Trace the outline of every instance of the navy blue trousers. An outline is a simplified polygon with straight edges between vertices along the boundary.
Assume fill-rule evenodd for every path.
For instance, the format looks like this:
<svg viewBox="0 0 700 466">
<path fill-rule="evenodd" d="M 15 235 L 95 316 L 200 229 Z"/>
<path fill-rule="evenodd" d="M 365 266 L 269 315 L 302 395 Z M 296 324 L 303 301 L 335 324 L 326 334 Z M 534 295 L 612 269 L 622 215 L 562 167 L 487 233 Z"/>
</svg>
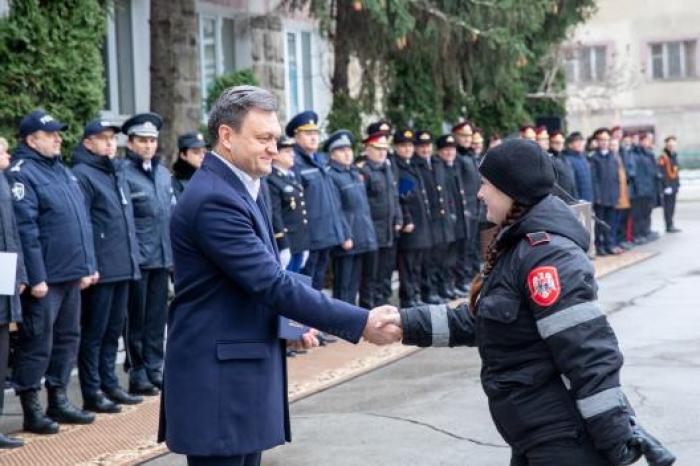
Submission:
<svg viewBox="0 0 700 466">
<path fill-rule="evenodd" d="M 66 388 L 69 382 L 71 371 L 75 364 L 78 351 L 80 335 L 80 306 L 81 298 L 78 280 L 59 284 L 50 284 L 48 294 L 41 299 L 33 298 L 29 292 L 22 295 L 22 323 L 18 324 L 19 332 L 15 356 L 14 383 L 17 393 L 40 389 L 41 378 L 45 377 L 46 388 Z"/>
<path fill-rule="evenodd" d="M 187 462 L 188 466 L 259 466 L 261 461 L 261 452 L 253 453 L 244 455 L 207 457 L 201 456 L 187 456 Z"/>
<path fill-rule="evenodd" d="M 123 331 L 126 318 L 129 288 L 129 281 L 120 281 L 113 283 L 97 284 L 87 289 L 82 292 L 82 311 L 81 320 L 82 330 L 78 360 L 79 376 L 83 398 L 93 396 L 100 390 L 113 390 L 119 387 L 119 383 L 115 371 L 116 360 L 118 348 L 118 340 Z"/>
<path fill-rule="evenodd" d="M 309 256 L 306 263 L 302 269 L 301 273 L 312 278 L 312 287 L 318 290 L 322 290 L 324 285 L 325 275 L 328 267 L 330 254 L 330 248 L 326 248 L 328 249 L 314 250 L 309 251 Z"/>
</svg>

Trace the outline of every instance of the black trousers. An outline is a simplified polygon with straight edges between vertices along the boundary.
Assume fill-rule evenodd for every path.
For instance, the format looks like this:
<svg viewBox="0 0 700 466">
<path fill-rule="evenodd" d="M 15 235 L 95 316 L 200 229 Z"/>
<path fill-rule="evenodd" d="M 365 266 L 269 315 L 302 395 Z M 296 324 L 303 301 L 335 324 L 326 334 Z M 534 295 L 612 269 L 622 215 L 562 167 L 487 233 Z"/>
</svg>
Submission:
<svg viewBox="0 0 700 466">
<path fill-rule="evenodd" d="M 403 249 L 398 252 L 399 288 L 399 295 L 402 308 L 420 298 L 421 271 L 426 251 L 425 249 Z"/>
<path fill-rule="evenodd" d="M 259 466 L 261 461 L 261 452 L 251 453 L 251 454 L 231 456 L 214 456 L 210 457 L 198 456 L 187 456 L 187 462 L 188 466 Z"/>
<path fill-rule="evenodd" d="M 359 302 L 360 306 L 370 309 L 379 305 L 386 304 L 391 294 L 391 276 L 394 270 L 395 256 L 395 247 L 388 247 L 368 252 L 362 255 L 362 266 L 360 282 L 360 295 Z"/>
<path fill-rule="evenodd" d="M 563 439 L 555 440 L 537 445 L 523 454 L 513 453 L 510 466 L 560 466 L 565 465 L 588 466 L 614 466 L 609 461 L 605 459 L 599 451 L 595 449 L 588 438 L 581 439 Z"/>
<path fill-rule="evenodd" d="M 599 205 L 595 205 L 594 209 L 596 217 L 606 223 L 608 226 L 604 226 L 598 223 L 595 224 L 595 246 L 598 251 L 608 251 L 612 249 L 614 245 L 614 242 L 611 236 L 613 226 L 615 219 L 615 208 L 613 207 Z"/>
<path fill-rule="evenodd" d="M 322 290 L 323 288 L 330 257 L 330 248 L 325 249 L 315 250 L 309 250 L 309 256 L 301 272 L 301 273 L 312 278 L 312 287 L 318 290 Z"/>
<path fill-rule="evenodd" d="M 427 296 L 441 292 L 446 282 L 444 281 L 445 277 L 442 272 L 448 251 L 449 247 L 449 243 L 441 243 L 432 247 L 424 257 L 423 266 L 421 272 L 421 296 Z"/>
<path fill-rule="evenodd" d="M 471 272 L 470 278 L 474 276 L 480 272 L 482 259 L 481 256 L 481 238 L 480 223 L 478 218 L 474 218 L 469 221 L 469 226 L 468 230 L 469 234 L 469 239 L 467 251 L 467 262 L 468 268 Z"/>
<path fill-rule="evenodd" d="M 112 390 L 118 388 L 119 384 L 115 371 L 116 360 L 118 348 L 118 340 L 123 331 L 126 319 L 129 290 L 129 281 L 120 281 L 113 283 L 98 284 L 86 289 L 82 292 L 81 337 L 78 359 L 79 377 L 83 398 L 93 396 L 100 390 Z"/>
<path fill-rule="evenodd" d="M 633 235 L 635 239 L 638 239 L 646 236 L 650 234 L 651 218 L 653 207 L 653 199 L 650 197 L 639 197 L 631 200 L 632 207 Z"/>
<path fill-rule="evenodd" d="M 4 386 L 7 376 L 8 371 L 9 349 L 9 342 L 10 338 L 9 331 L 9 324 L 0 324 L 0 414 L 2 414 L 4 405 Z"/>
<path fill-rule="evenodd" d="M 41 378 L 45 377 L 46 388 L 67 388 L 70 378 L 70 373 L 76 362 L 80 336 L 80 303 L 81 299 L 79 281 L 57 284 L 50 284 L 48 294 L 41 299 L 34 298 L 29 292 L 22 295 L 22 322 L 18 325 L 19 335 L 15 354 L 14 383 L 17 393 L 30 390 L 39 390 L 41 386 Z"/>
<path fill-rule="evenodd" d="M 362 254 L 356 254 L 352 255 L 336 256 L 334 259 L 334 274 L 333 297 L 340 300 L 353 304 L 355 304 L 359 288 L 361 268 L 362 268 Z"/>
<path fill-rule="evenodd" d="M 162 377 L 162 372 L 164 352 L 164 335 L 167 316 L 167 307 L 169 270 L 164 268 L 156 269 L 141 270 L 142 279 L 130 282 L 128 312 L 128 320 L 126 336 L 127 356 L 125 367 L 129 372 L 130 381 L 142 383 Z"/>
<path fill-rule="evenodd" d="M 663 194 L 663 201 L 664 217 L 665 221 L 666 229 L 669 230 L 674 227 L 673 216 L 674 218 L 677 195 L 677 192 L 673 192 L 672 194 Z"/>
</svg>

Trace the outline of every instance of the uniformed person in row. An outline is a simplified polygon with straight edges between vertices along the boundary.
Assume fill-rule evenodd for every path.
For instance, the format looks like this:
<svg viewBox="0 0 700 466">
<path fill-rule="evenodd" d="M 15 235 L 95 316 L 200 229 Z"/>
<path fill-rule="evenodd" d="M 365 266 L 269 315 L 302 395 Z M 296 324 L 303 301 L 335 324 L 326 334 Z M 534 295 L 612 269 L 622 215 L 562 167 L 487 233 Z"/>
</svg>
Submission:
<svg viewBox="0 0 700 466">
<path fill-rule="evenodd" d="M 550 136 L 548 131 L 545 126 L 541 126 L 535 129 L 536 134 L 535 140 L 540 148 L 545 152 L 548 152 L 550 147 Z"/>
<path fill-rule="evenodd" d="M 341 218 L 346 234 L 350 240 L 332 251 L 334 279 L 333 288 L 333 297 L 355 305 L 360 285 L 360 279 L 371 279 L 371 277 L 362 277 L 362 264 L 366 254 L 371 254 L 377 251 L 377 241 L 363 177 L 358 167 L 353 164 L 354 159 L 352 147 L 353 143 L 352 133 L 345 130 L 338 130 L 331 134 L 324 144 L 324 150 L 330 157 L 330 176 L 336 188 L 341 207 Z"/>
<path fill-rule="evenodd" d="M 675 226 L 674 219 L 676 200 L 680 185 L 679 174 L 679 166 L 678 155 L 676 150 L 677 144 L 677 140 L 675 136 L 669 136 L 664 139 L 664 150 L 657 160 L 663 177 L 663 204 L 665 225 L 667 233 L 679 233 L 681 230 Z"/>
<path fill-rule="evenodd" d="M 369 309 L 388 302 L 392 293 L 391 283 L 392 275 L 396 265 L 396 245 L 402 225 L 401 209 L 399 204 L 397 184 L 391 164 L 387 158 L 389 149 L 388 132 L 379 126 L 378 130 L 369 134 L 363 142 L 366 159 L 360 170 L 363 177 L 377 241 L 377 250 L 366 254 L 362 269 L 362 283 L 360 291 L 360 305 Z"/>
<path fill-rule="evenodd" d="M 565 135 L 557 130 L 550 134 L 549 152 L 555 169 L 556 179 L 556 185 L 553 193 L 569 204 L 576 203 L 578 196 L 576 182 L 573 169 L 563 154 L 565 143 Z"/>
<path fill-rule="evenodd" d="M 472 140 L 471 148 L 474 153 L 476 158 L 479 159 L 483 155 L 485 147 L 485 142 L 483 133 L 479 128 L 475 128 L 473 133 Z"/>
<path fill-rule="evenodd" d="M 438 304 L 457 297 L 440 277 L 440 269 L 447 252 L 448 246 L 454 239 L 454 218 L 446 191 L 446 176 L 444 167 L 433 153 L 433 138 L 431 133 L 427 131 L 417 131 L 415 136 L 416 156 L 416 164 L 424 185 L 429 205 L 429 213 L 432 242 L 429 253 L 425 255 L 422 269 L 421 290 L 422 301 L 429 304 Z"/>
<path fill-rule="evenodd" d="M 456 139 L 452 134 L 446 134 L 439 137 L 436 142 L 437 154 L 445 172 L 446 184 L 444 193 L 448 203 L 450 215 L 452 217 L 454 233 L 454 240 L 449 242 L 443 256 L 440 261 L 442 265 L 439 269 L 438 277 L 447 289 L 456 297 L 465 297 L 468 291 L 464 289 L 457 290 L 455 286 L 456 279 L 463 270 L 457 270 L 459 252 L 464 250 L 463 246 L 469 237 L 469 227 L 472 214 L 469 210 L 469 203 L 467 193 L 465 189 L 460 162 L 457 158 Z"/>
<path fill-rule="evenodd" d="M 294 139 L 282 135 L 277 144 L 278 152 L 273 158 L 272 165 L 272 172 L 266 178 L 270 196 L 270 202 L 274 234 L 276 239 L 282 265 L 285 269 L 294 272 L 299 272 L 308 256 L 310 244 L 309 219 L 305 196 L 304 189 L 294 170 Z"/>
<path fill-rule="evenodd" d="M 172 177 L 172 185 L 175 198 L 179 199 L 189 181 L 199 167 L 200 168 L 206 153 L 206 142 L 202 133 L 196 132 L 190 132 L 179 135 L 177 140 L 178 146 L 178 153 L 177 158 L 172 167 L 173 172 Z"/>
<path fill-rule="evenodd" d="M 22 295 L 23 322 L 19 327 L 18 343 L 15 351 L 14 386 L 21 400 L 24 417 L 24 430 L 39 434 L 51 434 L 59 432 L 59 423 L 86 424 L 94 421 L 94 414 L 80 410 L 68 398 L 66 392 L 78 352 L 80 336 L 80 291 L 92 285 L 98 280 L 93 241 L 93 233 L 85 206 L 85 198 L 76 177 L 61 161 L 61 132 L 67 128 L 44 111 L 36 110 L 22 118 L 19 128 L 19 143 L 13 155 L 13 163 L 7 175 L 13 195 L 15 216 L 17 220 L 27 273 L 28 292 Z M 39 399 L 42 377 L 48 392 L 48 409 L 44 412 Z"/>
<path fill-rule="evenodd" d="M 318 290 L 323 289 L 331 251 L 334 247 L 340 246 L 350 250 L 351 240 L 342 224 L 340 202 L 334 185 L 329 173 L 330 169 L 326 155 L 318 152 L 320 142 L 319 138 L 318 117 L 314 111 L 305 111 L 297 115 L 288 122 L 285 129 L 286 135 L 295 139 L 294 152 L 295 156 L 293 168 L 304 189 L 309 219 L 309 230 L 310 236 L 309 255 L 302 269 L 302 273 L 311 277 L 313 287 Z M 329 336 L 331 341 L 336 339 Z"/>
<path fill-rule="evenodd" d="M 14 293 L 10 295 L 0 295 L 0 381 L 4 385 L 7 376 L 10 348 L 10 324 L 22 321 L 20 296 L 26 288 L 28 281 L 25 268 L 21 242 L 14 213 L 11 189 L 4 172 L 9 168 L 11 159 L 8 149 L 8 141 L 0 136 L 0 253 L 12 253 L 16 254 L 15 282 Z M 24 441 L 20 438 L 10 437 L 0 433 L 0 449 L 18 448 L 24 445 Z M 4 386 L 0 392 L 0 415 L 2 414 L 4 403 Z"/>
<path fill-rule="evenodd" d="M 415 134 L 411 129 L 405 128 L 395 132 L 393 136 L 393 160 L 396 167 L 399 198 L 403 221 L 403 225 L 398 240 L 398 248 L 397 257 L 399 276 L 399 299 L 402 307 L 410 307 L 422 304 L 420 286 L 424 257 L 429 251 L 432 244 L 429 214 L 430 208 L 426 190 L 418 168 L 416 164 L 417 158 L 414 154 L 415 150 L 414 142 Z"/>
<path fill-rule="evenodd" d="M 461 168 L 463 185 L 467 200 L 467 209 L 470 215 L 467 230 L 468 234 L 464 241 L 458 242 L 458 246 L 455 285 L 457 291 L 461 293 L 467 292 L 473 276 L 479 272 L 481 263 L 480 224 L 481 206 L 477 196 L 481 181 L 478 169 L 480 155 L 474 149 L 476 139 L 473 130 L 473 125 L 466 119 L 452 127 L 452 134 L 456 140 L 458 158 Z M 483 136 L 480 141 L 483 147 Z"/>
<path fill-rule="evenodd" d="M 130 287 L 128 325 L 126 334 L 127 358 L 125 365 L 129 373 L 129 390 L 131 394 L 148 396 L 157 395 L 162 384 L 163 351 L 167 306 L 169 276 L 173 264 L 169 225 L 174 198 L 170 172 L 161 164 L 157 155 L 159 131 L 163 123 L 161 116 L 154 113 L 142 113 L 132 117 L 123 124 L 121 131 L 127 135 L 126 172 L 135 219 L 137 240 L 139 244 L 141 279 L 133 281 Z"/>
<path fill-rule="evenodd" d="M 84 403 L 84 409 L 101 413 L 116 413 L 121 411 L 120 404 L 137 404 L 143 400 L 139 397 L 130 395 L 121 388 L 115 370 L 119 338 L 123 331 L 126 320 L 129 286 L 130 281 L 140 278 L 138 257 L 139 253 L 129 189 L 122 160 L 116 158 L 117 144 L 116 136 L 120 131 L 120 127 L 107 121 L 95 120 L 87 123 L 81 141 L 73 153 L 73 170 L 83 192 L 92 228 L 95 252 L 100 279 L 98 283 L 82 291 L 81 335 L 78 362 L 80 385 Z"/>
</svg>

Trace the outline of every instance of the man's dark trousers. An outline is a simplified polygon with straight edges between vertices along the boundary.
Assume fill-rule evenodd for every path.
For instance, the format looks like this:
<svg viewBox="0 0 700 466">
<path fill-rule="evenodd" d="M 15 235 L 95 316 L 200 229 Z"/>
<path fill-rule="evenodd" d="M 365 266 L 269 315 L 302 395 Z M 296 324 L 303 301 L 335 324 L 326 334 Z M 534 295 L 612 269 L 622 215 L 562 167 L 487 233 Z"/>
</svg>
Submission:
<svg viewBox="0 0 700 466">
<path fill-rule="evenodd" d="M 259 466 L 261 459 L 261 453 L 259 452 L 249 454 L 226 457 L 217 456 L 217 457 L 187 456 L 187 462 L 188 466 Z"/>
<path fill-rule="evenodd" d="M 28 292 L 22 295 L 23 322 L 19 324 L 19 337 L 15 357 L 14 382 L 17 393 L 40 389 L 41 378 L 45 376 L 45 384 L 47 388 L 66 388 L 69 382 L 71 371 L 75 364 L 79 347 L 80 331 L 79 325 L 80 315 L 80 289 L 79 280 L 57 284 L 50 284 L 47 295 L 40 299 L 34 298 Z"/>
<path fill-rule="evenodd" d="M 664 193 L 663 198 L 663 203 L 664 215 L 665 223 L 667 231 L 674 228 L 674 224 L 673 219 L 675 212 L 677 193 L 673 192 L 672 194 L 668 194 Z"/>
<path fill-rule="evenodd" d="M 82 329 L 78 361 L 80 385 L 84 397 L 94 396 L 100 390 L 113 390 L 119 388 L 119 383 L 115 373 L 115 369 L 118 346 L 118 340 L 123 331 L 126 318 L 129 288 L 129 281 L 119 281 L 111 283 L 98 284 L 86 289 L 82 293 L 82 310 L 81 321 Z"/>
<path fill-rule="evenodd" d="M 318 290 L 322 290 L 324 285 L 325 275 L 328 267 L 330 255 L 330 248 L 325 248 L 327 249 L 313 250 L 309 251 L 309 256 L 302 270 L 302 274 L 309 276 L 312 280 L 312 287 Z"/>
</svg>

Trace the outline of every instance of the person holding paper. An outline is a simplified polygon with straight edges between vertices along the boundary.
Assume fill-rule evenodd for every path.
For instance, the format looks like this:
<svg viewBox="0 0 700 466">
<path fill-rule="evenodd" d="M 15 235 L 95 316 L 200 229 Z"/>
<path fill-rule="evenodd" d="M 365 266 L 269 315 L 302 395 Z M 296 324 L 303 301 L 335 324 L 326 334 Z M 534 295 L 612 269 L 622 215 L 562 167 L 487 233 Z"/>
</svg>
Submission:
<svg viewBox="0 0 700 466">
<path fill-rule="evenodd" d="M 174 210 L 171 223 L 175 282 L 175 298 L 170 308 L 159 438 L 174 452 L 187 455 L 189 465 L 259 465 L 261 452 L 290 440 L 285 349 L 286 343 L 280 337 L 280 315 L 355 343 L 363 337 L 378 345 L 398 341 L 400 330 L 396 325 L 379 325 L 380 316 L 397 309 L 387 306 L 376 308 L 370 312 L 345 302 L 332 299 L 286 272 L 281 266 L 268 208 L 260 191 L 260 178 L 270 173 L 281 131 L 276 98 L 268 91 L 252 86 L 237 86 L 224 91 L 210 111 L 208 127 L 214 150 L 206 155 L 202 166 L 194 175 Z"/>
<path fill-rule="evenodd" d="M 7 376 L 9 349 L 9 323 L 21 321 L 21 308 L 19 295 L 23 292 L 26 287 L 27 281 L 20 241 L 13 210 L 11 191 L 4 172 L 10 165 L 10 156 L 7 151 L 8 143 L 4 138 L 0 138 L 0 415 L 4 404 L 4 392 L 3 385 Z M 24 444 L 23 440 L 6 436 L 0 433 L 0 449 L 20 447 Z"/>
</svg>

